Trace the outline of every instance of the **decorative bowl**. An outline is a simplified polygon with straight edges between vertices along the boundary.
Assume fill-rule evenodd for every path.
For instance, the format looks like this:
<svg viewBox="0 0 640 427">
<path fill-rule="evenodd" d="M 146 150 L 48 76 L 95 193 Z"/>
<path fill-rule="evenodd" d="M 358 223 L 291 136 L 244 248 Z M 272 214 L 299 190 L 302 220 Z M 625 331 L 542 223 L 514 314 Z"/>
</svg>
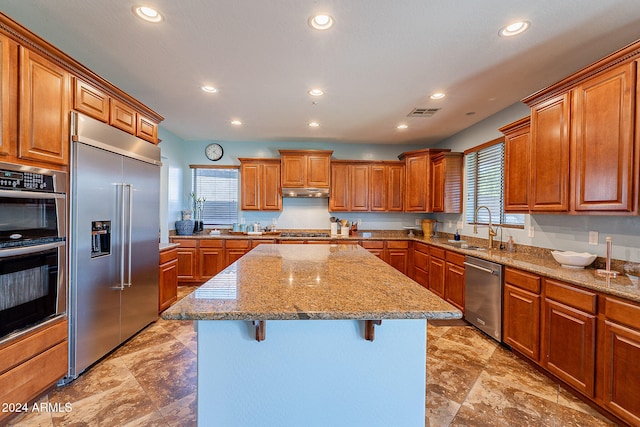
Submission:
<svg viewBox="0 0 640 427">
<path fill-rule="evenodd" d="M 583 268 L 591 264 L 596 259 L 597 255 L 586 253 L 579 253 L 571 251 L 552 251 L 551 253 L 554 259 L 564 267 L 579 269 Z"/>
</svg>

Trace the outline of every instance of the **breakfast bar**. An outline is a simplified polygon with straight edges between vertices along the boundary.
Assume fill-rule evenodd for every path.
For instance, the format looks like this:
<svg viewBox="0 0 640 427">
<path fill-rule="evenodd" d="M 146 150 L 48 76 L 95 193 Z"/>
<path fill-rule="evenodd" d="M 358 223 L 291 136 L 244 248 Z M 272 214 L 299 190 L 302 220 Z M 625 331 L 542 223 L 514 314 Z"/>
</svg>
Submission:
<svg viewBox="0 0 640 427">
<path fill-rule="evenodd" d="M 463 313 L 359 246 L 334 244 L 308 245 L 285 245 L 263 244 L 254 249 L 163 313 L 162 318 L 172 320 L 195 320 L 198 337 L 198 419 L 199 425 L 244 426 L 342 425 L 359 426 L 424 426 L 426 370 L 426 320 L 431 319 L 458 319 Z"/>
</svg>

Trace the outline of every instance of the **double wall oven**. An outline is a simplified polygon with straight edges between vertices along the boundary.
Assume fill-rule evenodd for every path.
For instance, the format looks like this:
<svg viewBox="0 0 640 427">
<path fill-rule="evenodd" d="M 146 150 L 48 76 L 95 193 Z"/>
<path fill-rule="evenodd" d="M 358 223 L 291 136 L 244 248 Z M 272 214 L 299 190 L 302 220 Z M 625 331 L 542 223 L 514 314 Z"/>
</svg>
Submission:
<svg viewBox="0 0 640 427">
<path fill-rule="evenodd" d="M 65 315 L 67 296 L 66 257 L 66 200 L 67 178 L 63 172 L 0 162 L 0 344 Z"/>
</svg>

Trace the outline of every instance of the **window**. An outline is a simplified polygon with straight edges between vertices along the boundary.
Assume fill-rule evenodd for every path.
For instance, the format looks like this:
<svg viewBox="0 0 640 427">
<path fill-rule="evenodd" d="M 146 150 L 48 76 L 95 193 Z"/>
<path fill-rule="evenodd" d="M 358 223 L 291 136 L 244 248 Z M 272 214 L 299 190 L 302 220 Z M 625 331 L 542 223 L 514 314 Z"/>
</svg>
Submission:
<svg viewBox="0 0 640 427">
<path fill-rule="evenodd" d="M 239 169 L 236 167 L 202 167 L 192 166 L 192 189 L 196 198 L 205 198 L 202 216 L 205 225 L 229 225 L 238 222 L 238 183 Z"/>
<path fill-rule="evenodd" d="M 465 166 L 467 182 L 466 219 L 467 223 L 473 223 L 475 210 L 479 206 L 487 206 L 490 210 L 493 224 L 520 228 L 524 227 L 524 214 L 504 213 L 504 139 L 499 139 L 480 146 L 465 153 L 466 161 Z M 481 209 L 478 213 L 477 224 L 489 224 L 489 215 L 485 209 Z"/>
</svg>

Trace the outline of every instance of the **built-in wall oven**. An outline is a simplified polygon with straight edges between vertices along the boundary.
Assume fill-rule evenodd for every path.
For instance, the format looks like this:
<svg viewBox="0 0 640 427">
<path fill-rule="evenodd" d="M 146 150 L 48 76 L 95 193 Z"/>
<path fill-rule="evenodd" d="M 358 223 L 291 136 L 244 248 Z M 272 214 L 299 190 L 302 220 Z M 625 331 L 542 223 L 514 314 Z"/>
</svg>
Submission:
<svg viewBox="0 0 640 427">
<path fill-rule="evenodd" d="M 67 296 L 66 253 L 66 200 L 67 178 L 64 172 L 0 162 L 0 344 L 65 315 Z"/>
</svg>

